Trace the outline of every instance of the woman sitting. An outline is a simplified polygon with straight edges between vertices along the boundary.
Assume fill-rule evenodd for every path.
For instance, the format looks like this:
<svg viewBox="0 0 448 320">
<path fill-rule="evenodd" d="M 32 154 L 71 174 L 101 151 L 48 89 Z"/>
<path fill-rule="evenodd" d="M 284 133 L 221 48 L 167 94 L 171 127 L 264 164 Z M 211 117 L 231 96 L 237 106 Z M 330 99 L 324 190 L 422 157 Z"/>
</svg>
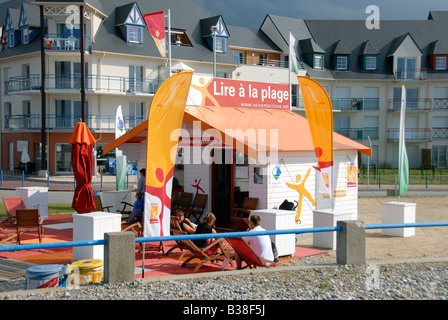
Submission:
<svg viewBox="0 0 448 320">
<path fill-rule="evenodd" d="M 202 222 L 197 226 L 195 234 L 209 234 L 216 233 L 215 229 L 213 227 L 215 226 L 216 218 L 214 214 L 210 212 L 208 212 L 204 217 Z M 204 248 L 206 247 L 216 239 L 195 239 L 197 240 L 193 240 L 194 244 L 198 247 L 200 248 Z M 214 253 L 219 249 L 219 245 L 217 244 L 204 252 L 209 255 L 210 255 Z"/>
<path fill-rule="evenodd" d="M 189 219 L 185 218 L 185 215 L 183 211 L 179 209 L 176 210 L 176 215 L 178 219 L 178 222 L 182 230 L 183 231 L 187 232 L 189 234 L 194 234 L 196 230 L 196 225 L 192 223 Z"/>
</svg>

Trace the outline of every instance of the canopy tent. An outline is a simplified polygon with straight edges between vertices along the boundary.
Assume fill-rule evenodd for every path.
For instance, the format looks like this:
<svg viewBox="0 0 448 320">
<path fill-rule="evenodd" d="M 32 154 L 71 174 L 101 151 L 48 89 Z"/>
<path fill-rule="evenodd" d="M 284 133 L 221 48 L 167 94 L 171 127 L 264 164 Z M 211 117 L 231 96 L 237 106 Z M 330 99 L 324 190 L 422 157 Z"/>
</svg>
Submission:
<svg viewBox="0 0 448 320">
<path fill-rule="evenodd" d="M 200 127 L 201 129 L 226 142 L 232 142 L 236 149 L 256 159 L 258 151 L 274 148 L 279 151 L 315 151 L 307 119 L 291 111 L 279 110 L 249 109 L 226 107 L 205 107 L 187 106 L 185 110 L 184 121 Z M 139 142 L 147 137 L 143 132 L 147 130 L 148 122 L 144 121 L 132 130 L 105 146 L 102 151 L 106 153 L 126 142 Z M 364 145 L 348 138 L 334 131 L 333 136 L 333 150 L 356 150 L 371 157 L 373 150 Z M 270 139 L 274 138 L 273 134 L 277 134 L 278 139 Z"/>
</svg>

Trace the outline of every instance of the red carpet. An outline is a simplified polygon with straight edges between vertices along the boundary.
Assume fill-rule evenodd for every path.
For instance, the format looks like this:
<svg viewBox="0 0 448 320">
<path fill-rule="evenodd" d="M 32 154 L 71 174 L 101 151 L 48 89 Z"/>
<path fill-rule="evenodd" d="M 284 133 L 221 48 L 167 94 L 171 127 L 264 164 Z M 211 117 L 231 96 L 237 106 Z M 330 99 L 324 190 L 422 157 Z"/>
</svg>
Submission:
<svg viewBox="0 0 448 320">
<path fill-rule="evenodd" d="M 185 257 L 181 260 L 178 259 L 182 252 L 178 249 L 174 249 L 167 257 L 161 252 L 146 250 L 145 255 L 144 277 L 158 277 L 194 273 L 195 264 L 200 261 L 194 258 L 186 267 L 181 267 L 182 263 L 190 256 Z M 72 263 L 72 248 L 57 248 L 51 249 L 32 250 L 9 252 L 0 252 L 0 257 L 25 261 L 37 264 L 68 264 Z M 44 223 L 44 234 L 43 243 L 72 241 L 73 235 L 73 231 L 71 226 L 72 218 L 70 215 L 51 215 Z M 325 251 L 310 248 L 296 247 L 294 257 L 280 258 L 280 264 L 284 261 L 325 253 Z M 142 262 L 143 254 L 138 250 L 138 245 L 136 245 L 136 278 L 142 278 Z M 197 273 L 220 271 L 220 262 L 216 263 L 209 262 L 202 266 Z M 34 243 L 38 243 L 37 233 L 23 233 L 23 244 Z M 174 245 L 175 241 L 168 241 L 164 243 L 164 251 L 166 252 Z M 7 228 L 8 234 L 15 234 L 15 228 Z M 232 267 L 229 263 L 227 270 L 234 270 L 236 266 Z M 148 250 L 149 244 L 145 244 Z"/>
</svg>

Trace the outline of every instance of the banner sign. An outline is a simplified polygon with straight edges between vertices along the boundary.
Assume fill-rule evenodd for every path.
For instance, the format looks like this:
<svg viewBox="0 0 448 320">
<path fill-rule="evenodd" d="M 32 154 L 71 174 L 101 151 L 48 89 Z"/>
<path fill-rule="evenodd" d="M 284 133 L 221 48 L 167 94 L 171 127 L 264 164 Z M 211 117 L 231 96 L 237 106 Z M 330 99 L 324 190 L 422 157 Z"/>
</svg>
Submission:
<svg viewBox="0 0 448 320">
<path fill-rule="evenodd" d="M 208 106 L 231 107 L 246 108 L 265 109 L 290 110 L 290 89 L 288 84 L 281 84 L 257 82 L 220 78 L 216 78 L 201 76 L 193 76 L 188 99 L 186 105 L 193 106 Z"/>
</svg>

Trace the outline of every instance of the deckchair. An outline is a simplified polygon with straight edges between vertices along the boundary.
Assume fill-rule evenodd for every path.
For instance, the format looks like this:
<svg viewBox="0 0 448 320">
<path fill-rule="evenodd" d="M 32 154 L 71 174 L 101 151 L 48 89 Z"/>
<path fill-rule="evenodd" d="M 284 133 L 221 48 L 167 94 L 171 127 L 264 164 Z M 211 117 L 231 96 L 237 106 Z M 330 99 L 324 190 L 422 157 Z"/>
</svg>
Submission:
<svg viewBox="0 0 448 320">
<path fill-rule="evenodd" d="M 8 218 L 2 221 L 1 223 L 8 223 L 8 222 L 13 226 L 15 226 L 16 222 L 16 210 L 19 209 L 26 209 L 25 205 L 23 201 L 22 197 L 18 196 L 14 197 L 3 197 L 3 201 L 6 209 L 6 213 L 8 214 Z"/>
<path fill-rule="evenodd" d="M 43 228 L 43 223 L 44 219 L 39 219 L 39 209 L 16 209 L 16 220 L 17 236 L 17 240 L 18 244 L 21 244 L 20 237 L 21 234 L 26 231 L 37 231 L 39 240 L 41 244 L 44 231 Z"/>
<path fill-rule="evenodd" d="M 190 206 L 191 201 L 193 197 L 193 193 L 183 192 L 182 192 L 179 199 L 178 203 L 177 208 L 181 210 L 186 211 Z"/>
<path fill-rule="evenodd" d="M 204 211 L 207 204 L 207 200 L 208 196 L 207 194 L 196 194 L 195 199 L 194 197 L 193 205 L 189 208 L 185 210 L 185 214 L 187 218 L 191 220 L 190 217 L 193 216 L 198 224 L 200 222 L 200 218 Z"/>
<path fill-rule="evenodd" d="M 205 263 L 209 262 L 213 262 L 216 260 L 222 260 L 226 257 L 230 262 L 233 267 L 233 263 L 229 254 L 229 251 L 223 247 L 223 238 L 221 238 L 216 240 L 204 248 L 200 248 L 196 246 L 192 240 L 180 240 L 180 242 L 187 250 L 180 255 L 179 260 L 183 259 L 185 255 L 190 252 L 194 255 L 183 262 L 182 267 L 185 267 L 189 262 L 195 258 L 202 260 L 198 263 L 194 269 L 195 272 L 199 270 Z M 212 254 L 207 254 L 206 251 L 216 245 L 218 245 L 220 250 L 218 250 Z"/>
<path fill-rule="evenodd" d="M 234 208 L 232 214 L 230 218 L 231 228 L 234 230 L 240 230 L 247 231 L 250 227 L 249 223 L 251 211 L 256 209 L 258 204 L 258 198 L 245 197 L 241 208 Z"/>
<path fill-rule="evenodd" d="M 239 256 L 235 257 L 237 260 L 239 258 L 242 262 L 244 261 L 247 265 L 243 268 L 247 267 L 251 268 L 259 266 L 262 267 L 266 267 L 275 266 L 275 262 L 267 260 L 263 258 L 258 256 L 250 246 L 244 239 L 236 237 L 237 238 L 226 238 L 227 242 L 233 247 L 235 254 Z"/>
<path fill-rule="evenodd" d="M 106 209 L 108 213 L 109 211 L 110 213 L 110 208 L 114 207 L 112 206 L 106 206 L 104 207 L 102 203 L 101 197 L 98 195 L 94 196 L 94 197 L 96 209 L 95 210 L 100 212 L 104 212 Z"/>
<path fill-rule="evenodd" d="M 173 235 L 185 235 L 188 233 L 181 229 L 180 225 L 176 216 L 171 216 L 170 219 L 170 234 Z M 165 255 L 166 256 L 175 249 L 178 248 L 182 251 L 182 250 L 186 249 L 181 243 L 180 241 L 176 241 L 176 245 L 175 245 L 166 252 Z"/>
</svg>

